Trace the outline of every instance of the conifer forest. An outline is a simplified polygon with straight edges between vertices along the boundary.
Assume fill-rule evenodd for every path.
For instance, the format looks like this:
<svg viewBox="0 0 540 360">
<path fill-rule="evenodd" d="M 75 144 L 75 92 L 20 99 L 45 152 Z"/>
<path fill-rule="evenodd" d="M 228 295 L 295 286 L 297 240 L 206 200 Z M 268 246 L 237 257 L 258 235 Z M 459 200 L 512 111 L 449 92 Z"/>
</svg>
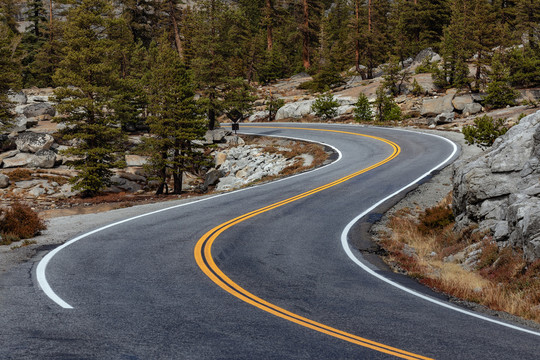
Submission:
<svg viewBox="0 0 540 360">
<path fill-rule="evenodd" d="M 310 74 L 314 78 L 307 86 L 315 92 L 324 92 L 342 84 L 346 75 L 356 74 L 365 79 L 373 78 L 376 67 L 387 64 L 387 75 L 394 73 L 397 79 L 388 78 L 386 91 L 391 97 L 400 94 L 399 71 L 407 61 L 428 47 L 442 56 L 437 64 L 427 62 L 422 65 L 440 88 L 464 88 L 474 93 L 489 91 L 504 105 L 506 96 L 516 88 L 540 86 L 540 0 L 185 0 L 0 0 L 0 121 L 5 129 L 13 120 L 13 106 L 8 97 L 8 93 L 31 87 L 53 87 L 59 116 L 55 120 L 67 124 L 61 134 L 64 139 L 84 139 L 69 149 L 74 167 L 80 171 L 76 181 L 80 189 L 92 194 L 103 188 L 111 168 L 119 166 L 116 154 L 121 152 L 125 133 L 143 128 L 153 135 L 144 144 L 150 151 L 157 176 L 165 179 L 168 168 L 176 178 L 188 167 L 205 161 L 193 141 L 218 125 L 220 118 L 238 119 L 249 113 L 255 98 L 255 87 L 300 73 Z"/>
</svg>

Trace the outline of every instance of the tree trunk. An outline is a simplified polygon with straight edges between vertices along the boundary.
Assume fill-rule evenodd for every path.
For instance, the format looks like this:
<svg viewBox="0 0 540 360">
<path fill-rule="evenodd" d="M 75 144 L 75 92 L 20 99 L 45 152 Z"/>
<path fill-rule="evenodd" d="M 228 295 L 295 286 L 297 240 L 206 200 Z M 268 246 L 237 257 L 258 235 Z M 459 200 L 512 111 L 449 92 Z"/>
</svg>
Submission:
<svg viewBox="0 0 540 360">
<path fill-rule="evenodd" d="M 368 0 L 368 32 L 371 32 L 372 28 L 372 0 Z"/>
<path fill-rule="evenodd" d="M 356 36 L 355 43 L 355 62 L 356 72 L 360 74 L 360 22 L 359 24 L 360 18 L 360 3 L 359 5 L 360 0 L 355 0 L 355 17 L 356 21 L 355 28 L 356 33 L 355 36 Z"/>
<path fill-rule="evenodd" d="M 182 152 L 184 148 L 181 144 L 180 140 L 177 139 L 175 142 L 174 159 L 173 183 L 173 194 L 181 194 L 182 190 L 182 181 L 184 165 L 184 160 L 181 158 Z"/>
<path fill-rule="evenodd" d="M 303 48 L 302 52 L 303 62 L 303 67 L 307 70 L 311 67 L 310 59 L 309 42 L 310 38 L 309 33 L 309 7 L 308 0 L 303 0 L 303 11 L 304 21 L 303 25 L 304 29 L 303 38 Z"/>
<path fill-rule="evenodd" d="M 176 18 L 176 16 L 175 7 L 172 0 L 169 0 L 170 15 L 171 21 L 171 26 L 172 24 L 175 39 L 175 43 L 179 57 L 183 60 L 183 48 L 181 40 L 178 29 L 178 24 Z"/>
<path fill-rule="evenodd" d="M 163 166 L 158 172 L 159 176 L 160 184 L 159 184 L 155 194 L 158 195 L 163 195 L 165 189 L 168 195 L 167 176 L 167 170 L 166 166 Z M 167 157 L 167 151 L 162 151 L 161 156 L 162 160 L 165 161 Z"/>
<path fill-rule="evenodd" d="M 215 126 L 216 118 L 216 113 L 213 107 L 214 106 L 215 96 L 212 92 L 209 96 L 210 104 L 209 103 L 208 116 L 209 122 L 208 129 L 210 130 L 214 130 Z"/>
<path fill-rule="evenodd" d="M 273 47 L 273 33 L 272 14 L 273 16 L 272 7 L 272 0 L 266 0 L 266 15 L 267 37 L 267 49 L 268 51 L 272 51 Z"/>
<path fill-rule="evenodd" d="M 53 40 L 53 1 L 51 0 L 49 2 L 49 37 L 51 44 Z"/>
</svg>

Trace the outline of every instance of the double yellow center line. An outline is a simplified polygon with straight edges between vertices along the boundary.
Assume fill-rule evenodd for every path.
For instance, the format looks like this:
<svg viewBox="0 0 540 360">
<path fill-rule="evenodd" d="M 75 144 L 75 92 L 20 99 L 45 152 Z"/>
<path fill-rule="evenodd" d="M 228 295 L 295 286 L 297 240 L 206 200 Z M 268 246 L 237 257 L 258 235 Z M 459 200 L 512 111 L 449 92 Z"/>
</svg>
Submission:
<svg viewBox="0 0 540 360">
<path fill-rule="evenodd" d="M 290 127 L 286 129 L 332 132 L 364 137 L 384 142 L 393 148 L 392 154 L 385 159 L 373 165 L 330 183 L 281 201 L 247 213 L 219 225 L 209 231 L 197 242 L 194 253 L 197 264 L 209 278 L 223 289 L 243 301 L 269 313 L 313 330 L 377 351 L 406 359 L 431 359 L 425 357 L 360 337 L 303 317 L 270 303 L 242 288 L 221 271 L 214 261 L 211 251 L 213 243 L 226 230 L 242 222 L 261 214 L 293 202 L 302 199 L 338 185 L 387 163 L 397 157 L 401 150 L 399 146 L 393 142 L 379 137 L 351 132 L 323 129 L 316 129 Z"/>
</svg>

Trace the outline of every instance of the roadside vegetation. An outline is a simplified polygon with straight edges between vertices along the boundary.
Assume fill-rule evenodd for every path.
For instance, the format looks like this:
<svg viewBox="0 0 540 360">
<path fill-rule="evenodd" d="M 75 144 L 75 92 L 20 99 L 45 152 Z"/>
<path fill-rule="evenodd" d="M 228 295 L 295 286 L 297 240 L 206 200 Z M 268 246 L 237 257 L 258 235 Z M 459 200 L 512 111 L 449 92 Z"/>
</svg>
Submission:
<svg viewBox="0 0 540 360">
<path fill-rule="evenodd" d="M 508 247 L 500 248 L 489 235 L 481 233 L 474 228 L 469 228 L 459 232 L 454 231 L 454 221 L 450 203 L 450 195 L 437 206 L 426 210 L 418 214 L 408 209 L 397 212 L 389 221 L 390 232 L 380 235 L 380 244 L 388 251 L 385 261 L 397 271 L 405 273 L 433 289 L 464 300 L 482 305 L 496 311 L 502 311 L 528 319 L 540 322 L 540 259 L 530 264 L 523 260 L 523 254 Z"/>
<path fill-rule="evenodd" d="M 6 209 L 0 209 L 0 245 L 7 245 L 22 240 L 31 238 L 40 233 L 41 231 L 46 229 L 45 223 L 41 220 L 36 212 L 28 206 L 24 204 L 16 202 Z"/>
</svg>

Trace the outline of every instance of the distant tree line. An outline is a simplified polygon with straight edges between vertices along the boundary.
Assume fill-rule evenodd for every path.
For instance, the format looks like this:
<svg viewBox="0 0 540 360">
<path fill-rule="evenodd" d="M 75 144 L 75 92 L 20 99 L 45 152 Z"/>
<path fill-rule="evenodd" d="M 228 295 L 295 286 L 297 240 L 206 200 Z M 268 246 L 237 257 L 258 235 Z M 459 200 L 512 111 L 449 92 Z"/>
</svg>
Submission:
<svg viewBox="0 0 540 360">
<path fill-rule="evenodd" d="M 8 127 L 13 115 L 7 92 L 30 86 L 54 87 L 62 122 L 69 124 L 63 134 L 66 139 L 79 139 L 70 151 L 76 167 L 82 170 L 76 185 L 93 195 L 107 184 L 113 167 L 117 166 L 126 132 L 146 127 L 153 135 L 147 144 L 156 176 L 160 182 L 158 192 L 166 191 L 167 178 L 175 178 L 174 192 L 179 192 L 182 173 L 203 161 L 192 141 L 216 126 L 219 116 L 244 117 L 253 102 L 251 83 L 266 83 L 304 71 L 314 76 L 320 91 L 340 84 L 342 72 L 351 69 L 370 79 L 378 65 L 390 62 L 400 64 L 429 46 L 442 55 L 442 65 L 431 68 L 440 87 L 467 87 L 474 91 L 485 90 L 489 82 L 502 89 L 512 86 L 538 86 L 540 82 L 540 1 L 533 0 L 195 0 L 186 5 L 180 0 L 0 0 L 0 123 Z M 29 25 L 22 34 L 18 29 L 17 20 L 22 8 Z M 63 14 L 53 11 L 61 4 L 69 4 Z M 470 75 L 468 64 L 473 58 L 475 73 Z"/>
</svg>

